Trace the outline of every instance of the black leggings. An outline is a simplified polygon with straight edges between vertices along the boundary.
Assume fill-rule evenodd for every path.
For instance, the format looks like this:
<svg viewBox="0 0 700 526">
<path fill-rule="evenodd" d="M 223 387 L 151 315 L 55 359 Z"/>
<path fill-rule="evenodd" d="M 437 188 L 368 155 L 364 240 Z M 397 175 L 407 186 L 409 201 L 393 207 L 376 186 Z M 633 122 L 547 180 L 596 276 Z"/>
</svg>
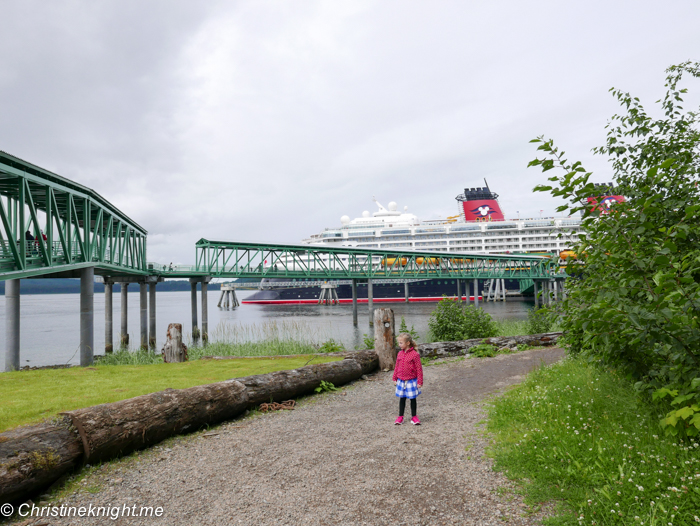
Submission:
<svg viewBox="0 0 700 526">
<path fill-rule="evenodd" d="M 417 400 L 415 398 L 411 399 L 410 398 L 411 415 L 416 417 L 417 411 Z M 407 398 L 400 398 L 399 403 L 399 416 L 403 416 L 404 414 L 406 402 Z"/>
</svg>

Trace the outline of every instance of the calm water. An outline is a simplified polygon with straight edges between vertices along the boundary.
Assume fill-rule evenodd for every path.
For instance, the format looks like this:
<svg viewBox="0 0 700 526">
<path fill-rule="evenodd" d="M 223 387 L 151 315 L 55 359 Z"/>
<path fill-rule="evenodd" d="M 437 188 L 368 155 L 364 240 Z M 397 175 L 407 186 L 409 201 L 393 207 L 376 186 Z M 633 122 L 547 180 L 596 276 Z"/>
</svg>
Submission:
<svg viewBox="0 0 700 526">
<path fill-rule="evenodd" d="M 53 294 L 49 295 L 21 295 L 21 364 L 34 366 L 67 363 L 79 363 L 79 294 Z M 221 324 L 236 324 L 246 326 L 276 321 L 297 322 L 311 332 L 314 338 L 322 342 L 330 338 L 343 343 L 348 350 L 361 346 L 363 334 L 370 334 L 367 304 L 359 306 L 358 328 L 352 325 L 352 305 L 327 306 L 319 305 L 243 305 L 235 309 L 225 310 L 218 308 L 219 290 L 208 293 L 209 329 L 215 338 L 217 325 L 221 330 Z M 157 293 L 157 326 L 158 350 L 163 346 L 168 323 L 182 323 L 188 338 L 191 330 L 190 291 Z M 427 334 L 429 316 L 436 303 L 397 303 L 393 304 L 378 304 L 377 307 L 388 307 L 394 310 L 398 329 L 402 315 L 409 326 L 414 325 L 421 337 Z M 524 319 L 531 304 L 515 299 L 505 303 L 480 303 L 495 319 Z M 94 295 L 95 317 L 95 338 L 96 354 L 104 354 L 104 293 Z M 132 347 L 140 340 L 138 293 L 129 293 L 128 330 Z M 113 294 L 115 344 L 117 344 L 120 330 L 120 294 Z M 0 317 L 2 357 L 4 363 L 5 341 L 5 298 L 0 301 Z M 238 291 L 240 300 L 254 291 Z M 201 304 L 198 316 L 201 324 Z"/>
</svg>

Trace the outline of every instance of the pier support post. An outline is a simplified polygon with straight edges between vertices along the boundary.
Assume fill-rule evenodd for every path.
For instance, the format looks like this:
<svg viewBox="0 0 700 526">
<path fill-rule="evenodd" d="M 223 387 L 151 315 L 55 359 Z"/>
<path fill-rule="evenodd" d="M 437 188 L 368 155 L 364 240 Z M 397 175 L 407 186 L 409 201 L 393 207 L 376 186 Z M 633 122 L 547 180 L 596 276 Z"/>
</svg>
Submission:
<svg viewBox="0 0 700 526">
<path fill-rule="evenodd" d="M 121 291 L 121 334 L 120 343 L 122 348 L 126 348 L 129 344 L 128 323 L 128 283 L 123 282 L 120 283 Z"/>
<path fill-rule="evenodd" d="M 193 344 L 196 344 L 199 339 L 199 335 L 197 309 L 197 283 L 194 279 L 190 279 L 191 289 L 191 304 L 192 336 Z"/>
<path fill-rule="evenodd" d="M 462 299 L 461 286 L 461 282 L 458 278 L 456 281 L 457 285 L 457 300 L 461 305 Z"/>
<path fill-rule="evenodd" d="M 505 304 L 506 300 L 506 292 L 505 279 L 501 279 L 502 300 Z"/>
<path fill-rule="evenodd" d="M 538 288 L 538 282 L 537 280 L 533 280 L 534 295 L 534 299 L 535 309 L 539 309 L 539 300 L 538 293 L 539 295 Z"/>
<path fill-rule="evenodd" d="M 404 283 L 405 301 L 407 303 L 409 303 L 409 283 L 407 282 Z"/>
<path fill-rule="evenodd" d="M 139 282 L 140 308 L 140 349 L 144 350 L 148 350 L 148 306 L 147 285 L 145 281 Z"/>
<path fill-rule="evenodd" d="M 7 372 L 20 369 L 20 279 L 12 279 L 5 282 L 6 323 L 6 342 L 5 371 Z"/>
<path fill-rule="evenodd" d="M 356 327 L 358 324 L 358 319 L 357 296 L 357 280 L 353 278 L 351 284 L 352 292 L 352 305 L 353 325 Z"/>
<path fill-rule="evenodd" d="M 149 347 L 152 351 L 156 351 L 156 343 L 157 339 L 156 334 L 156 288 L 157 282 L 152 280 L 149 284 L 149 335 L 148 339 L 149 343 Z"/>
<path fill-rule="evenodd" d="M 92 365 L 94 360 L 94 267 L 89 267 L 81 270 L 80 299 L 80 365 L 84 367 Z"/>
<path fill-rule="evenodd" d="M 201 300 L 202 322 L 201 336 L 203 345 L 207 346 L 206 345 L 208 341 L 208 308 L 207 297 L 208 281 L 202 281 L 201 286 Z"/>
<path fill-rule="evenodd" d="M 105 281 L 105 353 L 113 353 L 113 282 L 107 278 Z"/>
<path fill-rule="evenodd" d="M 372 280 L 373 279 L 369 278 L 367 284 L 368 303 L 369 317 L 369 322 L 370 326 L 374 326 L 374 319 L 373 296 L 373 287 Z"/>
<path fill-rule="evenodd" d="M 474 306 L 477 307 L 479 306 L 479 302 L 478 283 L 478 279 L 475 278 L 473 281 L 474 297 Z"/>
</svg>

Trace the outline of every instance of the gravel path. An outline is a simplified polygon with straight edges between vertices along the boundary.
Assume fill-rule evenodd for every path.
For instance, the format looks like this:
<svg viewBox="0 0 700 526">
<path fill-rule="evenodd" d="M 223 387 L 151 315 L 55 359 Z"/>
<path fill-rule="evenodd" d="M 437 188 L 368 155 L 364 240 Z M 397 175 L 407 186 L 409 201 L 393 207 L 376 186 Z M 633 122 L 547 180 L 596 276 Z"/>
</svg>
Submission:
<svg viewBox="0 0 700 526">
<path fill-rule="evenodd" d="M 211 525 L 305 525 L 499 524 L 504 521 L 517 525 L 539 524 L 541 514 L 529 514 L 505 477 L 491 470 L 491 461 L 482 455 L 487 442 L 479 432 L 478 424 L 485 416 L 478 403 L 486 394 L 515 383 L 540 362 L 552 363 L 563 355 L 562 349 L 542 349 L 484 359 L 435 362 L 425 368 L 425 385 L 417 405 L 423 426 L 393 426 L 398 406 L 390 373 L 377 373 L 336 393 L 304 399 L 295 410 L 261 415 L 225 424 L 207 433 L 173 439 L 138 456 L 114 462 L 89 474 L 82 483 L 86 489 L 75 492 L 63 500 L 64 505 L 125 506 L 163 506 L 163 517 L 143 517 L 50 519 L 50 525 L 86 524 Z"/>
</svg>

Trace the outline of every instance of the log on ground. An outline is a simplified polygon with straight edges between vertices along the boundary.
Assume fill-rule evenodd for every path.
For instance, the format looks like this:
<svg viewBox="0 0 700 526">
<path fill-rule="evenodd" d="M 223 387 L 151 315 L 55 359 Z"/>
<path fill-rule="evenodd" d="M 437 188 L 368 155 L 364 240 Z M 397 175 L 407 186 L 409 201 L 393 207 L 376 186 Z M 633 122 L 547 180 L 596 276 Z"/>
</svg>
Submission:
<svg viewBox="0 0 700 526">
<path fill-rule="evenodd" d="M 47 487 L 63 475 L 80 464 L 83 450 L 80 438 L 68 419 L 55 419 L 53 423 L 47 422 L 35 425 L 20 427 L 0 433 L 0 503 L 19 501 Z"/>
<path fill-rule="evenodd" d="M 438 357 L 459 356 L 469 354 L 469 349 L 478 345 L 485 344 L 493 345 L 500 348 L 505 347 L 514 347 L 519 344 L 523 344 L 533 346 L 550 346 L 555 344 L 562 333 L 558 332 L 548 333 L 529 335 L 506 337 L 496 337 L 480 339 L 475 339 L 447 342 L 440 342 L 420 344 L 416 347 L 421 357 L 429 357 L 434 358 Z"/>
<path fill-rule="evenodd" d="M 341 361 L 312 365 L 293 370 L 279 371 L 266 374 L 239 378 L 237 380 L 245 385 L 248 391 L 249 403 L 253 406 L 272 401 L 278 402 L 313 392 L 315 388 L 320 386 L 321 381 L 330 382 L 337 386 L 345 384 L 373 371 L 378 367 L 378 358 L 376 353 L 372 351 L 359 351 Z"/>
<path fill-rule="evenodd" d="M 175 435 L 195 431 L 203 426 L 215 424 L 236 417 L 248 407 L 248 398 L 245 386 L 235 379 L 223 382 L 184 389 L 172 389 L 111 403 L 81 409 L 65 413 L 79 432 L 87 461 L 94 462 L 109 459 L 147 447 Z"/>
</svg>

